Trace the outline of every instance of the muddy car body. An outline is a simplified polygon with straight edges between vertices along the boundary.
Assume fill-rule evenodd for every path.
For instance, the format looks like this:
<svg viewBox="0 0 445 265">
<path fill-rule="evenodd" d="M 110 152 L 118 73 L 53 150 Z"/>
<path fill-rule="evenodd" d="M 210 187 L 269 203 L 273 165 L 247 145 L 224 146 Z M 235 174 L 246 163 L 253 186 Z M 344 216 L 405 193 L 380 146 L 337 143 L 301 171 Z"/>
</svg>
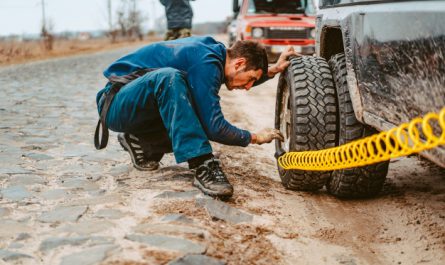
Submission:
<svg viewBox="0 0 445 265">
<path fill-rule="evenodd" d="M 358 139 L 379 131 L 387 130 L 429 112 L 439 112 L 445 105 L 445 2 L 440 1 L 322 0 L 316 18 L 316 61 L 305 59 L 294 59 L 287 76 L 283 76 L 279 86 L 277 101 L 276 127 L 285 132 L 290 143 L 286 147 L 277 143 L 277 151 L 310 150 L 333 147 Z M 388 162 L 375 165 L 347 170 L 328 172 L 315 184 L 309 180 L 314 173 L 309 173 L 303 178 L 296 173 L 280 171 L 285 185 L 295 189 L 312 190 L 320 188 L 325 184 L 332 193 L 340 197 L 363 197 L 375 195 L 382 187 L 387 172 Z M 299 90 L 301 78 L 296 72 L 312 75 L 307 69 L 317 72 L 328 67 L 331 71 L 331 78 L 327 73 L 319 76 L 318 84 L 322 84 L 323 89 L 318 94 L 311 92 L 310 81 L 304 81 L 309 94 L 315 95 L 327 102 L 321 104 L 314 101 L 312 106 L 306 111 L 304 93 Z M 438 165 L 445 168 L 445 148 L 441 146 L 421 154 Z M 318 121 L 308 119 L 308 129 L 316 127 L 325 129 L 308 132 L 301 129 L 293 128 L 300 118 L 298 113 L 304 113 L 318 117 Z M 308 142 L 314 141 L 311 136 L 323 132 L 321 139 L 335 139 L 334 141 L 322 140 L 318 141 L 318 147 L 314 144 L 301 148 L 296 139 L 306 138 Z M 304 179 L 309 181 L 309 186 L 304 186 L 295 179 Z M 325 103 L 335 99 L 335 104 Z M 333 130 L 325 130 L 334 126 Z"/>
<path fill-rule="evenodd" d="M 349 90 L 357 119 L 382 131 L 432 111 L 438 112 L 445 104 L 445 3 L 441 1 L 378 1 L 324 0 L 316 20 L 318 30 L 317 35 L 317 54 L 328 60 L 334 55 L 341 52 L 345 53 Z M 424 153 L 425 156 L 445 168 L 445 150 L 443 147 Z"/>
<path fill-rule="evenodd" d="M 269 61 L 273 62 L 276 61 L 280 53 L 284 50 L 286 46 L 291 45 L 295 47 L 296 51 L 303 54 L 314 54 L 315 35 L 313 9 L 312 2 L 295 0 L 291 1 L 287 0 L 244 0 L 239 3 L 239 0 L 234 0 L 233 5 L 233 10 L 236 15 L 236 40 L 245 40 L 254 39 L 264 44 L 268 52 Z"/>
</svg>

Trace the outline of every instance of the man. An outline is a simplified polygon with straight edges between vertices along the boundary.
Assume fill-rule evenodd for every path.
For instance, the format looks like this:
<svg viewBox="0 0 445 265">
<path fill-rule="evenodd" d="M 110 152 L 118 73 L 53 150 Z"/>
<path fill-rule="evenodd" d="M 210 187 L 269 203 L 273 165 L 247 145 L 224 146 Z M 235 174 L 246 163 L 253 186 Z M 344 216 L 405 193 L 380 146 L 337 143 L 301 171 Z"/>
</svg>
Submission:
<svg viewBox="0 0 445 265">
<path fill-rule="evenodd" d="M 190 37 L 191 33 L 193 13 L 189 0 L 160 0 L 163 6 L 164 4 L 167 21 L 167 31 L 165 35 L 165 40 L 172 40 L 180 38 Z"/>
<path fill-rule="evenodd" d="M 234 190 L 222 170 L 219 160 L 214 158 L 209 140 L 229 145 L 243 146 L 268 143 L 275 139 L 283 140 L 281 133 L 273 129 L 265 129 L 257 133 L 253 133 L 237 128 L 224 119 L 220 105 L 218 92 L 223 82 L 230 91 L 236 89 L 249 90 L 253 86 L 261 83 L 282 71 L 289 65 L 287 58 L 296 54 L 291 47 L 282 54 L 276 64 L 268 68 L 267 55 L 263 45 L 252 41 L 238 41 L 229 49 L 210 37 L 192 37 L 150 44 L 115 61 L 103 73 L 111 81 L 97 95 L 98 109 L 104 124 L 114 131 L 123 133 L 118 136 L 119 142 L 130 154 L 134 167 L 140 170 L 153 170 L 158 168 L 160 160 L 165 153 L 173 152 L 178 163 L 187 161 L 191 169 L 195 169 L 194 185 L 201 189 L 205 194 L 221 197 L 230 197 Z M 123 81 L 118 92 L 114 93 L 116 84 L 126 79 L 134 79 L 130 82 Z M 140 73 L 134 72 L 142 69 L 149 69 Z"/>
</svg>

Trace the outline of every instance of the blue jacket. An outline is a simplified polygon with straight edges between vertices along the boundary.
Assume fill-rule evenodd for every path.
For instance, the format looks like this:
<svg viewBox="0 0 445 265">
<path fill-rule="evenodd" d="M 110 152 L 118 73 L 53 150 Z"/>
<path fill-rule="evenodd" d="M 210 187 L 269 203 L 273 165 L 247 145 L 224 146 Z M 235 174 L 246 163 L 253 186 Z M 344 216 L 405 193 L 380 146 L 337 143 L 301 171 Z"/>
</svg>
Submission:
<svg viewBox="0 0 445 265">
<path fill-rule="evenodd" d="M 145 68 L 154 68 L 171 67 L 184 72 L 189 83 L 189 86 L 193 101 L 192 104 L 205 131 L 209 140 L 228 145 L 246 146 L 250 143 L 251 137 L 249 132 L 238 128 L 232 125 L 225 119 L 221 110 L 219 93 L 220 87 L 224 82 L 224 68 L 226 57 L 226 49 L 224 45 L 207 36 L 208 37 L 192 37 L 151 44 L 144 47 L 119 59 L 110 65 L 104 72 L 105 77 L 126 75 L 137 70 Z M 110 87 L 108 85 L 97 94 L 97 101 L 101 97 L 102 93 Z"/>
</svg>

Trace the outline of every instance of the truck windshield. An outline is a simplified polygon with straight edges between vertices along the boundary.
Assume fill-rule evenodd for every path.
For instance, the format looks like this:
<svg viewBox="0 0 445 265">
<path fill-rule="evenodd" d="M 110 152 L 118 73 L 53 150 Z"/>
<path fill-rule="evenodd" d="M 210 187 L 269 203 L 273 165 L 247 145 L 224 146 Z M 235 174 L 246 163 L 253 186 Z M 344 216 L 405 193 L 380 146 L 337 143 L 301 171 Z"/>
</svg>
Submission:
<svg viewBox="0 0 445 265">
<path fill-rule="evenodd" d="M 306 8 L 311 10 L 307 13 L 313 13 L 312 0 L 307 0 L 309 1 L 303 0 L 249 0 L 248 8 L 247 13 L 250 14 L 283 14 L 281 13 L 288 14 L 302 14 L 306 13 Z M 310 2 L 308 6 L 306 2 Z"/>
</svg>

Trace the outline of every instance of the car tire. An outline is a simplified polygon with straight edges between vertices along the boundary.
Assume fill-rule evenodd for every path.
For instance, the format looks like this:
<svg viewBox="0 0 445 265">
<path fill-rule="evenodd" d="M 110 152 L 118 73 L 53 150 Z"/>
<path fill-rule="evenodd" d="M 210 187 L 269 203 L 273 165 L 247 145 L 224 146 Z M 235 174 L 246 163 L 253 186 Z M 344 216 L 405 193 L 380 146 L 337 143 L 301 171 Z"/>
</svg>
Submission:
<svg viewBox="0 0 445 265">
<path fill-rule="evenodd" d="M 280 130 L 285 137 L 285 141 L 282 143 L 276 139 L 275 145 L 278 156 L 284 152 L 297 151 L 319 150 L 335 146 L 336 140 L 336 101 L 335 90 L 332 75 L 326 60 L 322 58 L 309 56 L 302 56 L 291 59 L 289 67 L 280 77 L 277 93 L 276 109 L 275 116 L 275 128 Z M 289 189 L 301 191 L 315 191 L 321 188 L 326 184 L 330 177 L 331 171 L 325 171 L 284 170 L 278 164 L 278 169 L 283 185 Z"/>
<path fill-rule="evenodd" d="M 371 165 L 349 169 L 338 170 L 334 171 L 327 186 L 328 192 L 340 198 L 361 198 L 372 197 L 380 192 L 385 181 L 388 170 L 389 161 L 386 161 Z M 361 123 L 356 119 L 347 83 L 346 61 L 343 52 L 332 57 L 329 61 L 329 65 L 333 73 L 336 90 L 337 99 L 338 127 L 338 145 L 342 145 L 347 143 L 373 134 L 377 132 L 374 128 Z"/>
</svg>

